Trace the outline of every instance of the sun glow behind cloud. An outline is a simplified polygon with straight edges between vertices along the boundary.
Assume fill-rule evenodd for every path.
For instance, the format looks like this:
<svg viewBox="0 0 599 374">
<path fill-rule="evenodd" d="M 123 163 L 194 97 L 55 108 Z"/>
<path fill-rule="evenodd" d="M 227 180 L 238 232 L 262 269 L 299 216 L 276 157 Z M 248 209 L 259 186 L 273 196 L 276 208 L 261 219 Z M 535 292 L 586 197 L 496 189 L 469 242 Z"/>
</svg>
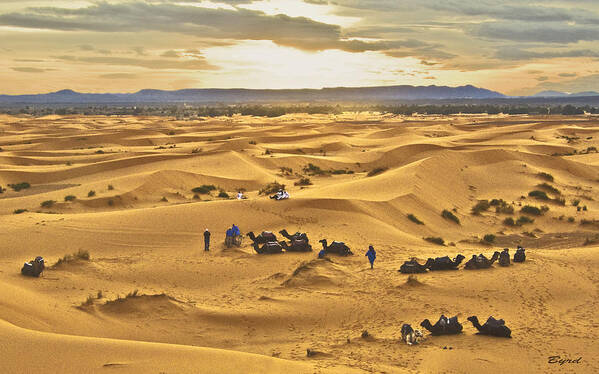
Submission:
<svg viewBox="0 0 599 374">
<path fill-rule="evenodd" d="M 507 93 L 524 94 L 546 89 L 589 90 L 599 81 L 599 5 L 589 2 L 552 2 L 547 4 L 513 0 L 466 0 L 452 3 L 430 0 L 309 0 L 201 0 L 122 0 L 88 1 L 21 0 L 0 2 L 0 93 L 31 93 L 66 88 L 92 92 L 109 91 L 130 92 L 145 88 L 226 87 L 270 88 L 289 88 L 412 84 L 417 85 L 452 85 L 473 84 Z"/>
</svg>

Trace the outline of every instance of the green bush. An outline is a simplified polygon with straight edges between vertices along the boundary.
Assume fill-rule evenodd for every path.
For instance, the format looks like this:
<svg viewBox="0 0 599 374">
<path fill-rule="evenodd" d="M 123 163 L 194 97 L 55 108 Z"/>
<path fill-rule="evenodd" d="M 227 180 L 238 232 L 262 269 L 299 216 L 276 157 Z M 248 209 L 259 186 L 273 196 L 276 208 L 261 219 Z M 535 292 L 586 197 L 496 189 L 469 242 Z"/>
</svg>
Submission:
<svg viewBox="0 0 599 374">
<path fill-rule="evenodd" d="M 55 202 L 54 200 L 45 200 L 47 201 L 43 201 L 40 205 L 42 206 L 40 207 L 48 208 L 53 206 Z"/>
<path fill-rule="evenodd" d="M 325 173 L 325 171 L 323 170 L 318 166 L 311 163 L 310 163 L 302 168 L 303 172 L 308 174 L 309 175 L 324 175 Z"/>
<path fill-rule="evenodd" d="M 224 198 L 228 199 L 229 197 L 228 193 L 222 190 L 221 190 L 218 195 L 219 198 Z"/>
<path fill-rule="evenodd" d="M 547 183 L 541 183 L 543 184 L 538 184 L 536 187 L 547 190 L 548 191 L 557 195 L 561 195 L 561 191 L 556 188 L 553 186 Z"/>
<path fill-rule="evenodd" d="M 413 222 L 419 225 L 424 225 L 424 223 L 418 219 L 415 215 L 410 213 L 410 214 L 407 215 L 407 218 Z"/>
<path fill-rule="evenodd" d="M 76 198 L 76 196 L 72 195 L 67 195 L 66 197 L 65 195 L 64 201 L 74 201 Z"/>
<path fill-rule="evenodd" d="M 13 214 L 19 214 L 29 211 L 26 209 L 17 209 L 13 211 Z"/>
<path fill-rule="evenodd" d="M 198 194 L 208 194 L 212 191 L 216 190 L 217 189 L 216 186 L 212 185 L 201 185 L 203 186 L 193 188 L 191 191 Z"/>
<path fill-rule="evenodd" d="M 109 189 L 107 190 L 114 190 L 114 186 L 111 184 L 109 184 L 107 188 Z"/>
<path fill-rule="evenodd" d="M 477 202 L 477 204 L 472 207 L 471 211 L 473 215 L 480 215 L 481 212 L 486 211 L 490 208 L 491 205 L 490 204 L 488 200 L 481 200 Z"/>
<path fill-rule="evenodd" d="M 532 219 L 526 216 L 521 216 L 517 219 L 516 224 L 517 226 L 521 226 L 525 224 L 533 223 L 534 221 L 534 219 Z"/>
<path fill-rule="evenodd" d="M 495 241 L 496 237 L 494 234 L 486 234 L 483 238 L 484 242 L 489 243 L 493 243 Z"/>
<path fill-rule="evenodd" d="M 265 186 L 261 189 L 260 188 L 259 193 L 260 195 L 265 194 L 270 194 L 278 192 L 281 189 L 285 189 L 285 185 L 281 184 L 276 181 L 272 182 L 274 183 L 270 183 Z"/>
<path fill-rule="evenodd" d="M 444 245 L 444 241 L 442 238 L 438 237 L 427 237 L 423 239 L 425 240 L 432 243 L 443 246 Z"/>
<path fill-rule="evenodd" d="M 443 210 L 441 216 L 446 219 L 453 221 L 459 225 L 460 223 L 460 221 L 458 217 L 456 216 L 450 211 L 446 209 L 447 210 Z"/>
<path fill-rule="evenodd" d="M 539 190 L 533 190 L 528 193 L 528 196 L 533 197 L 538 200 L 549 200 L 549 199 L 548 195 L 544 192 Z"/>
<path fill-rule="evenodd" d="M 378 167 L 368 172 L 367 175 L 369 177 L 377 175 L 382 173 L 386 171 L 389 168 L 383 167 Z"/>
<path fill-rule="evenodd" d="M 31 187 L 31 185 L 27 182 L 20 182 L 22 183 L 13 184 L 9 184 L 7 185 L 13 189 L 13 190 L 17 192 Z"/>
<path fill-rule="evenodd" d="M 516 224 L 513 218 L 512 217 L 508 217 L 503 220 L 503 224 L 507 226 L 515 226 Z"/>
<path fill-rule="evenodd" d="M 299 181 L 295 182 L 294 185 L 299 186 L 303 186 L 312 185 L 310 178 L 306 177 L 302 177 Z"/>
<path fill-rule="evenodd" d="M 96 194 L 97 193 L 93 190 L 91 190 L 89 191 L 87 196 L 90 197 L 94 197 Z"/>
<path fill-rule="evenodd" d="M 578 206 L 580 203 L 580 199 L 574 199 L 572 202 L 572 206 Z"/>
<path fill-rule="evenodd" d="M 163 202 L 168 202 L 168 199 L 167 198 L 163 196 L 160 201 Z"/>
<path fill-rule="evenodd" d="M 571 216 L 569 217 L 568 218 L 568 222 L 572 223 L 575 222 L 575 218 Z"/>
<path fill-rule="evenodd" d="M 522 207 L 520 211 L 525 214 L 540 216 L 542 213 L 541 209 L 538 208 L 538 207 L 527 205 L 526 205 Z"/>
<path fill-rule="evenodd" d="M 541 172 L 536 175 L 542 179 L 552 182 L 554 181 L 554 177 L 550 174 L 543 172 Z"/>
</svg>

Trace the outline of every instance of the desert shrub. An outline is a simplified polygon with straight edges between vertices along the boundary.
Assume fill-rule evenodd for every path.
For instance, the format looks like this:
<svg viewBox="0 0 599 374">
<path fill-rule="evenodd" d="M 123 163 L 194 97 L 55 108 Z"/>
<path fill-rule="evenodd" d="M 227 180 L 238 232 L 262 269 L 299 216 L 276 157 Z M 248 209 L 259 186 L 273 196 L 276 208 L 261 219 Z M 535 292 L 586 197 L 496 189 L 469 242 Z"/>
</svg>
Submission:
<svg viewBox="0 0 599 374">
<path fill-rule="evenodd" d="M 513 214 L 514 212 L 514 207 L 506 204 L 507 205 L 497 206 L 496 209 L 496 213 L 503 214 Z"/>
<path fill-rule="evenodd" d="M 299 179 L 301 180 L 295 182 L 294 185 L 299 186 L 303 186 L 312 185 L 312 184 L 311 180 L 307 177 L 303 177 Z"/>
<path fill-rule="evenodd" d="M 91 190 L 89 191 L 87 196 L 90 197 L 94 197 L 96 194 L 97 193 L 93 190 Z"/>
<path fill-rule="evenodd" d="M 480 200 L 472 207 L 471 211 L 473 215 L 480 215 L 481 212 L 486 211 L 490 208 L 491 205 L 490 204 L 488 200 Z"/>
<path fill-rule="evenodd" d="M 514 219 L 512 217 L 508 217 L 503 220 L 503 224 L 507 226 L 514 226 L 516 225 Z"/>
<path fill-rule="evenodd" d="M 460 223 L 460 221 L 458 217 L 456 216 L 450 211 L 446 209 L 442 211 L 441 216 L 446 219 L 453 221 L 459 225 Z"/>
<path fill-rule="evenodd" d="M 495 241 L 496 237 L 494 234 L 487 234 L 483 236 L 483 241 L 487 243 L 493 243 Z"/>
<path fill-rule="evenodd" d="M 229 197 L 228 193 L 223 190 L 221 190 L 218 195 L 219 198 L 224 198 L 228 199 Z"/>
<path fill-rule="evenodd" d="M 533 190 L 528 193 L 528 196 L 533 197 L 538 200 L 549 200 L 549 198 L 547 194 L 543 191 L 537 190 Z"/>
<path fill-rule="evenodd" d="M 254 145 L 258 144 L 257 143 L 255 140 L 251 140 L 250 142 L 249 140 L 249 144 Z"/>
<path fill-rule="evenodd" d="M 427 237 L 423 239 L 425 240 L 432 243 L 439 245 L 444 245 L 444 240 L 440 237 Z"/>
<path fill-rule="evenodd" d="M 103 154 L 106 153 L 102 150 L 98 150 L 94 153 L 99 154 Z"/>
<path fill-rule="evenodd" d="M 517 219 L 516 224 L 517 226 L 521 226 L 525 224 L 533 223 L 534 221 L 534 219 L 532 219 L 526 216 L 521 216 Z"/>
<path fill-rule="evenodd" d="M 538 207 L 527 205 L 526 205 L 522 207 L 520 211 L 525 214 L 540 216 L 542 213 L 541 209 L 538 208 Z"/>
<path fill-rule="evenodd" d="M 163 196 L 160 201 L 163 202 L 168 202 L 168 199 L 167 198 Z"/>
<path fill-rule="evenodd" d="M 201 185 L 203 186 L 196 187 L 191 190 L 192 192 L 200 194 L 208 194 L 212 191 L 216 190 L 217 189 L 216 186 L 212 185 Z"/>
<path fill-rule="evenodd" d="M 582 208 L 583 211 L 587 211 L 587 207 L 585 204 Z"/>
<path fill-rule="evenodd" d="M 546 180 L 550 182 L 552 182 L 554 181 L 554 177 L 550 174 L 545 172 L 541 172 L 536 175 L 542 179 Z"/>
<path fill-rule="evenodd" d="M 72 162 L 71 161 L 67 161 L 65 165 L 68 166 L 72 166 Z"/>
<path fill-rule="evenodd" d="M 280 167 L 281 174 L 286 175 L 291 175 L 293 174 L 293 170 L 292 168 L 283 166 L 284 167 Z"/>
<path fill-rule="evenodd" d="M 407 215 L 407 218 L 413 222 L 419 225 L 424 225 L 424 223 L 418 219 L 415 215 L 410 213 L 410 214 Z"/>
<path fill-rule="evenodd" d="M 338 169 L 336 170 L 330 170 L 329 172 L 334 175 L 349 174 L 353 173 L 352 172 L 347 170 L 342 169 Z"/>
<path fill-rule="evenodd" d="M 59 265 L 71 262 L 78 260 L 89 261 L 90 259 L 90 255 L 88 251 L 87 250 L 83 250 L 79 249 L 76 253 L 70 254 L 65 255 L 56 262 L 53 266 L 54 267 L 59 266 Z"/>
<path fill-rule="evenodd" d="M 382 173 L 386 171 L 389 168 L 383 167 L 378 167 L 374 169 L 373 169 L 367 173 L 368 178 L 369 177 L 377 175 Z"/>
<path fill-rule="evenodd" d="M 580 225 L 594 225 L 598 223 L 599 223 L 599 220 L 589 219 L 583 219 L 580 221 Z"/>
<path fill-rule="evenodd" d="M 566 200 L 563 198 L 554 198 L 556 199 L 551 200 L 555 203 L 559 205 L 564 206 L 566 205 Z"/>
<path fill-rule="evenodd" d="M 193 199 L 200 199 L 200 196 L 198 194 L 194 194 L 193 197 Z"/>
<path fill-rule="evenodd" d="M 31 187 L 31 185 L 27 182 L 19 182 L 21 183 L 13 184 L 9 184 L 7 185 L 13 189 L 13 190 L 17 192 Z"/>
<path fill-rule="evenodd" d="M 53 206 L 55 202 L 54 200 L 45 200 L 47 201 L 43 201 L 40 205 L 42 206 L 40 207 L 48 208 Z"/>
<path fill-rule="evenodd" d="M 13 212 L 13 214 L 19 214 L 29 211 L 26 209 L 22 209 L 23 208 L 19 209 L 15 209 Z"/>
<path fill-rule="evenodd" d="M 302 168 L 303 172 L 308 174 L 309 175 L 325 175 L 323 174 L 327 173 L 318 166 L 311 163 L 310 163 Z"/>
<path fill-rule="evenodd" d="M 279 190 L 281 189 L 285 189 L 285 185 L 281 184 L 276 181 L 272 182 L 274 183 L 270 183 L 265 186 L 261 189 L 260 188 L 259 193 L 260 195 L 265 194 L 270 194 L 275 193 Z"/>
<path fill-rule="evenodd" d="M 569 217 L 568 218 L 568 222 L 572 223 L 575 222 L 575 218 L 571 216 Z"/>
<path fill-rule="evenodd" d="M 74 201 L 76 198 L 76 196 L 72 195 L 68 195 L 64 197 L 64 201 Z"/>
<path fill-rule="evenodd" d="M 107 188 L 109 190 L 114 190 L 114 186 L 111 184 L 109 184 Z"/>
<path fill-rule="evenodd" d="M 266 155 L 270 155 L 273 153 L 268 149 L 266 149 L 264 153 Z"/>
<path fill-rule="evenodd" d="M 599 234 L 595 234 L 593 238 L 591 238 L 587 237 L 584 243 L 585 246 L 589 245 L 593 245 L 599 243 Z"/>
<path fill-rule="evenodd" d="M 0 188 L 0 194 L 4 193 L 6 190 L 7 189 L 4 189 L 1 185 Z"/>
<path fill-rule="evenodd" d="M 556 188 L 553 186 L 547 183 L 541 183 L 543 184 L 538 184 L 536 187 L 546 190 L 557 195 L 561 195 L 561 191 Z"/>
<path fill-rule="evenodd" d="M 99 291 L 98 289 L 96 298 L 98 299 L 102 299 L 103 297 L 103 293 L 100 289 Z"/>
<path fill-rule="evenodd" d="M 114 206 L 114 201 L 111 199 L 110 198 L 107 202 L 108 205 L 110 206 Z"/>
</svg>

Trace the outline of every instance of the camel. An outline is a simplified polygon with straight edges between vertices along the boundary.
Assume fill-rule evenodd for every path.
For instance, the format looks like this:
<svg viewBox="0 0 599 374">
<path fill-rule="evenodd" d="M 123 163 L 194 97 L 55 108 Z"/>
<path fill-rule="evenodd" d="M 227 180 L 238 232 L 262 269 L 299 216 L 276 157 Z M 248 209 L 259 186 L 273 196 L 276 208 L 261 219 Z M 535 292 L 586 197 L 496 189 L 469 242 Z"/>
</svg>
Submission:
<svg viewBox="0 0 599 374">
<path fill-rule="evenodd" d="M 269 242 L 276 242 L 277 240 L 276 235 L 273 233 L 268 231 L 264 231 L 259 235 L 256 237 L 254 233 L 251 231 L 246 234 L 253 242 L 260 244 L 263 244 Z"/>
<path fill-rule="evenodd" d="M 258 243 L 259 242 L 254 241 L 253 246 L 254 250 L 259 254 L 271 254 L 282 253 L 283 249 L 283 248 L 280 243 L 276 242 L 277 241 L 272 242 L 268 242 L 264 244 L 260 247 Z"/>
<path fill-rule="evenodd" d="M 403 324 L 401 330 L 402 337 L 402 341 L 405 341 L 407 345 L 414 345 L 418 344 L 418 342 L 423 336 L 422 332 L 419 330 L 415 330 L 408 324 Z"/>
<path fill-rule="evenodd" d="M 21 274 L 26 276 L 39 277 L 43 272 L 45 268 L 45 264 L 44 260 L 41 256 L 37 256 L 35 259 L 29 262 L 25 262 L 21 270 Z"/>
<path fill-rule="evenodd" d="M 409 261 L 405 261 L 401 266 L 399 270 L 399 272 L 406 274 L 424 273 L 427 272 L 428 267 L 431 266 L 434 261 L 431 257 L 430 257 L 424 265 L 419 264 L 416 260 L 417 259 L 412 259 Z"/>
<path fill-rule="evenodd" d="M 516 262 L 524 262 L 526 258 L 525 249 L 522 247 L 518 246 L 518 247 L 515 254 L 514 253 L 513 261 Z"/>
<path fill-rule="evenodd" d="M 510 264 L 510 257 L 508 248 L 505 248 L 501 253 L 499 257 L 499 265 L 505 267 L 509 266 Z"/>
<path fill-rule="evenodd" d="M 458 334 L 462 332 L 463 327 L 458 321 L 457 315 L 451 318 L 448 318 L 443 315 L 442 314 L 439 320 L 434 326 L 428 319 L 423 320 L 420 325 L 424 328 L 428 330 L 432 335 L 447 335 Z"/>
<path fill-rule="evenodd" d="M 307 252 L 312 251 L 312 247 L 308 242 L 307 240 L 297 239 L 293 239 L 290 241 L 290 245 L 288 245 L 286 241 L 281 241 L 279 242 L 285 251 L 290 252 Z"/>
<path fill-rule="evenodd" d="M 472 322 L 473 326 L 478 330 L 477 334 L 488 335 L 499 337 L 511 338 L 511 331 L 505 324 L 504 320 L 500 319 L 498 320 L 490 316 L 485 324 L 481 326 L 478 320 L 477 316 L 471 316 L 466 319 Z"/>
<path fill-rule="evenodd" d="M 322 243 L 323 249 L 326 253 L 327 254 L 332 254 L 330 253 L 336 254 L 343 255 L 341 256 L 353 255 L 353 251 L 352 253 L 350 249 L 344 242 L 333 241 L 330 245 L 327 245 L 327 239 L 323 239 L 318 242 Z"/>
<path fill-rule="evenodd" d="M 438 257 L 433 260 L 427 268 L 432 271 L 443 270 L 456 270 L 465 257 L 459 253 L 453 261 L 447 256 L 442 257 Z M 429 263 L 429 261 L 426 262 Z"/>
<path fill-rule="evenodd" d="M 297 240 L 304 240 L 307 242 L 309 241 L 308 237 L 306 233 L 303 233 L 297 232 L 290 236 L 286 229 L 284 229 L 278 232 L 284 237 L 290 241 Z"/>
<path fill-rule="evenodd" d="M 495 261 L 499 258 L 501 252 L 495 251 L 491 259 L 487 259 L 483 254 L 479 254 L 478 256 L 474 255 L 469 261 L 465 263 L 465 269 L 477 269 L 490 268 Z"/>
</svg>

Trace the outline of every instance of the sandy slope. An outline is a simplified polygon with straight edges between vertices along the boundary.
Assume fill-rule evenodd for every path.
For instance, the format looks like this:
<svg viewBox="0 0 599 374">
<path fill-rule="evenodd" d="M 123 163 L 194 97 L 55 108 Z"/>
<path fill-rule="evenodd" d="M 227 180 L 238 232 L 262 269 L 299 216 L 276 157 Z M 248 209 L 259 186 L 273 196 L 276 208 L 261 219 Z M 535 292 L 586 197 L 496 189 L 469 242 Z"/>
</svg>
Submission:
<svg viewBox="0 0 599 374">
<path fill-rule="evenodd" d="M 398 117 L 369 113 L 339 115 L 288 116 L 272 119 L 241 117 L 187 121 L 140 117 L 94 117 L 0 118 L 0 186 L 8 189 L 0 197 L 0 372 L 102 372 L 113 369 L 128 372 L 381 372 L 464 373 L 599 372 L 598 347 L 599 246 L 598 223 L 599 155 L 591 150 L 599 144 L 599 121 L 583 117 Z M 222 250 L 223 231 L 234 222 L 245 231 L 306 231 L 317 250 L 321 238 L 346 241 L 357 256 L 315 261 L 316 252 L 258 256 L 246 242 L 241 248 Z M 396 269 L 411 256 L 424 260 L 430 256 L 484 253 L 520 244 L 527 246 L 529 261 L 506 268 L 421 274 L 411 283 Z M 464 323 L 464 335 L 449 337 L 427 337 L 420 346 L 409 347 L 399 342 L 401 324 L 416 326 L 425 318 L 436 320 L 441 313 L 458 316 Z M 40 280 L 20 277 L 21 262 L 42 254 L 50 264 L 80 249 L 90 251 L 92 261 L 76 261 L 48 270 Z M 465 318 L 471 315 L 502 317 L 514 333 L 511 341 L 479 336 Z M 505 217 L 519 218 L 521 205 L 548 206 L 549 210 L 529 224 L 513 227 L 502 224 Z M 565 205 L 526 196 L 544 181 L 537 173 L 550 173 L 560 194 L 545 190 L 551 198 L 565 198 Z M 470 210 L 479 199 L 503 199 L 516 210 L 512 216 L 490 210 L 474 216 Z M 287 184 L 293 199 L 277 203 L 258 194 L 258 189 L 275 180 Z M 210 183 L 233 195 L 239 187 L 247 190 L 248 200 L 236 201 L 217 197 L 218 191 L 195 198 L 191 188 Z M 310 162 L 324 170 L 346 170 L 354 173 L 309 176 L 313 184 L 305 188 L 293 185 Z M 378 250 L 374 271 L 369 269 L 363 254 L 370 243 Z M 212 252 L 204 253 L 201 233 L 207 226 L 213 233 Z M 553 355 L 582 360 L 579 364 L 551 365 L 546 360 Z M 443 209 L 454 210 L 460 225 L 440 217 Z M 32 187 L 15 193 L 7 184 L 27 181 Z M 448 245 L 439 247 L 422 239 L 429 236 L 442 237 Z M 495 244 L 481 244 L 482 236 L 496 234 Z M 406 217 L 410 212 L 425 223 L 419 226 Z M 383 173 L 368 178 L 368 171 L 384 167 Z M 51 208 L 39 207 L 45 200 L 57 201 Z M 294 169 L 290 175 L 281 174 L 281 166 Z M 307 358 L 307 348 L 321 352 Z M 66 195 L 76 195 L 75 201 L 64 202 Z M 365 329 L 372 335 L 366 339 L 359 337 Z M 574 200 L 588 209 L 577 211 Z"/>
</svg>

